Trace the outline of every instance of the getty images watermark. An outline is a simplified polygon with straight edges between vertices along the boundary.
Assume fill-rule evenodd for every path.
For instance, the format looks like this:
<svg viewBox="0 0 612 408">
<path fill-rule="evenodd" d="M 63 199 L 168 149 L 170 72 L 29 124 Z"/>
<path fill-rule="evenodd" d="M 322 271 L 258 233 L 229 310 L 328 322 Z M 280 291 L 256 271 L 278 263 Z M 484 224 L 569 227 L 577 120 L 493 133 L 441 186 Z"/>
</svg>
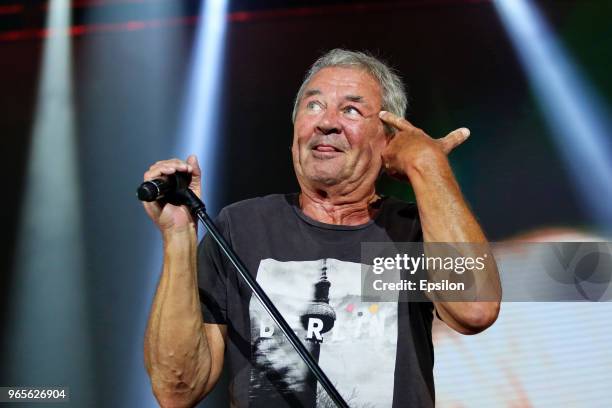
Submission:
<svg viewBox="0 0 612 408">
<path fill-rule="evenodd" d="M 604 301 L 612 299 L 612 243 L 604 242 L 538 243 L 433 243 L 410 242 L 406 243 L 362 243 L 362 296 L 365 301 L 492 301 L 501 299 L 507 301 Z M 496 274 L 501 278 L 501 290 L 497 283 Z"/>
<path fill-rule="evenodd" d="M 481 272 L 485 270 L 485 261 L 489 254 L 485 253 L 481 256 L 473 257 L 449 256 L 445 257 L 437 256 L 426 256 L 424 253 L 417 257 L 405 254 L 397 254 L 393 257 L 377 257 L 373 258 L 372 274 L 381 275 L 386 272 L 399 270 L 403 270 L 411 275 L 415 275 L 420 270 L 453 272 L 460 275 L 468 271 Z M 447 279 L 436 282 L 425 279 L 419 279 L 418 284 L 413 280 L 405 279 L 401 279 L 397 282 L 386 282 L 382 279 L 376 279 L 373 283 L 373 288 L 378 291 L 385 290 L 418 290 L 430 292 L 444 290 L 462 291 L 466 289 L 464 282 L 452 282 Z"/>
</svg>

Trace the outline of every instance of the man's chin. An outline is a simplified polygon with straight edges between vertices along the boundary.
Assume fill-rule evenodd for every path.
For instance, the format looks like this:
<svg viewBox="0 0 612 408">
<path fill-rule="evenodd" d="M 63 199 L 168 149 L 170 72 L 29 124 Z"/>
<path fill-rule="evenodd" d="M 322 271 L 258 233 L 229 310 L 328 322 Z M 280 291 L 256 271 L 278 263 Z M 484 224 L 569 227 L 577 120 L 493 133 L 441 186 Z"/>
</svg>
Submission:
<svg viewBox="0 0 612 408">
<path fill-rule="evenodd" d="M 333 186 L 339 184 L 342 180 L 340 176 L 342 172 L 338 171 L 321 171 L 315 172 L 317 171 L 310 172 L 306 174 L 307 178 L 314 184 L 327 187 Z"/>
<path fill-rule="evenodd" d="M 332 186 L 340 183 L 346 175 L 346 154 L 342 153 L 336 158 L 331 158 L 324 160 L 320 160 L 314 157 L 314 155 L 310 157 L 304 162 L 302 167 L 304 176 L 313 183 L 323 186 Z"/>
</svg>

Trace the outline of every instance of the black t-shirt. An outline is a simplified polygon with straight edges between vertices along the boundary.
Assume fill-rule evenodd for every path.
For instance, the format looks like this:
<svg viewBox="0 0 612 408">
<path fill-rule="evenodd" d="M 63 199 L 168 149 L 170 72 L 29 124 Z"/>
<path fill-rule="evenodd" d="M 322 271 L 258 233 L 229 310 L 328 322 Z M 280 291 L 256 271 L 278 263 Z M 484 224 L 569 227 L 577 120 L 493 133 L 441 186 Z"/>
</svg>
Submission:
<svg viewBox="0 0 612 408">
<path fill-rule="evenodd" d="M 433 306 L 430 302 L 361 302 L 361 243 L 366 242 L 408 242 L 423 241 L 416 205 L 388 197 L 379 201 L 380 208 L 374 220 L 360 226 L 343 226 L 320 223 L 308 217 L 300 210 L 296 194 L 276 194 L 235 203 L 220 211 L 216 224 L 242 260 L 351 407 L 430 407 L 434 405 L 433 348 L 431 337 Z M 227 324 L 228 336 L 225 361 L 229 366 L 231 379 L 230 396 L 232 404 L 241 407 L 315 406 L 322 407 L 332 406 L 325 392 L 315 381 L 291 346 L 269 318 L 249 289 L 207 233 L 198 248 L 198 277 L 204 322 Z"/>
</svg>

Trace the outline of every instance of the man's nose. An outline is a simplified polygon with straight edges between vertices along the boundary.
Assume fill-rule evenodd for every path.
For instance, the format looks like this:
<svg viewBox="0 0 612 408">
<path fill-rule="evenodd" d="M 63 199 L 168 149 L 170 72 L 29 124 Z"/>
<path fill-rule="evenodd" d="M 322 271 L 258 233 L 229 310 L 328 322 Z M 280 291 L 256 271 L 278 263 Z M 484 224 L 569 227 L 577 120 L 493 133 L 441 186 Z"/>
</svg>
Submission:
<svg viewBox="0 0 612 408">
<path fill-rule="evenodd" d="M 337 133 L 341 133 L 341 125 L 339 120 L 339 116 L 338 112 L 334 109 L 326 109 L 316 126 L 317 131 L 325 135 Z"/>
</svg>

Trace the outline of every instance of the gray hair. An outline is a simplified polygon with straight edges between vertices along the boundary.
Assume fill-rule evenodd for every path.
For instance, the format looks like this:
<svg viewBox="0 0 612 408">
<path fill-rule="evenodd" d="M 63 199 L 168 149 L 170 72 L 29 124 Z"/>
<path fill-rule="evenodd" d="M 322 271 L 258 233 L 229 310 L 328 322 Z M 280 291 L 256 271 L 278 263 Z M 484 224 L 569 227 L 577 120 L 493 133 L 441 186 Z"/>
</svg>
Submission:
<svg viewBox="0 0 612 408">
<path fill-rule="evenodd" d="M 329 51 L 318 59 L 310 68 L 306 75 L 304 80 L 301 85 L 295 100 L 292 116 L 292 121 L 295 123 L 298 107 L 305 90 L 306 85 L 312 78 L 317 73 L 323 68 L 332 67 L 344 67 L 360 69 L 372 75 L 379 82 L 382 92 L 382 109 L 390 112 L 400 117 L 404 117 L 407 106 L 407 98 L 404 86 L 401 79 L 395 70 L 382 61 L 367 53 L 353 51 L 342 49 L 334 49 Z"/>
</svg>

